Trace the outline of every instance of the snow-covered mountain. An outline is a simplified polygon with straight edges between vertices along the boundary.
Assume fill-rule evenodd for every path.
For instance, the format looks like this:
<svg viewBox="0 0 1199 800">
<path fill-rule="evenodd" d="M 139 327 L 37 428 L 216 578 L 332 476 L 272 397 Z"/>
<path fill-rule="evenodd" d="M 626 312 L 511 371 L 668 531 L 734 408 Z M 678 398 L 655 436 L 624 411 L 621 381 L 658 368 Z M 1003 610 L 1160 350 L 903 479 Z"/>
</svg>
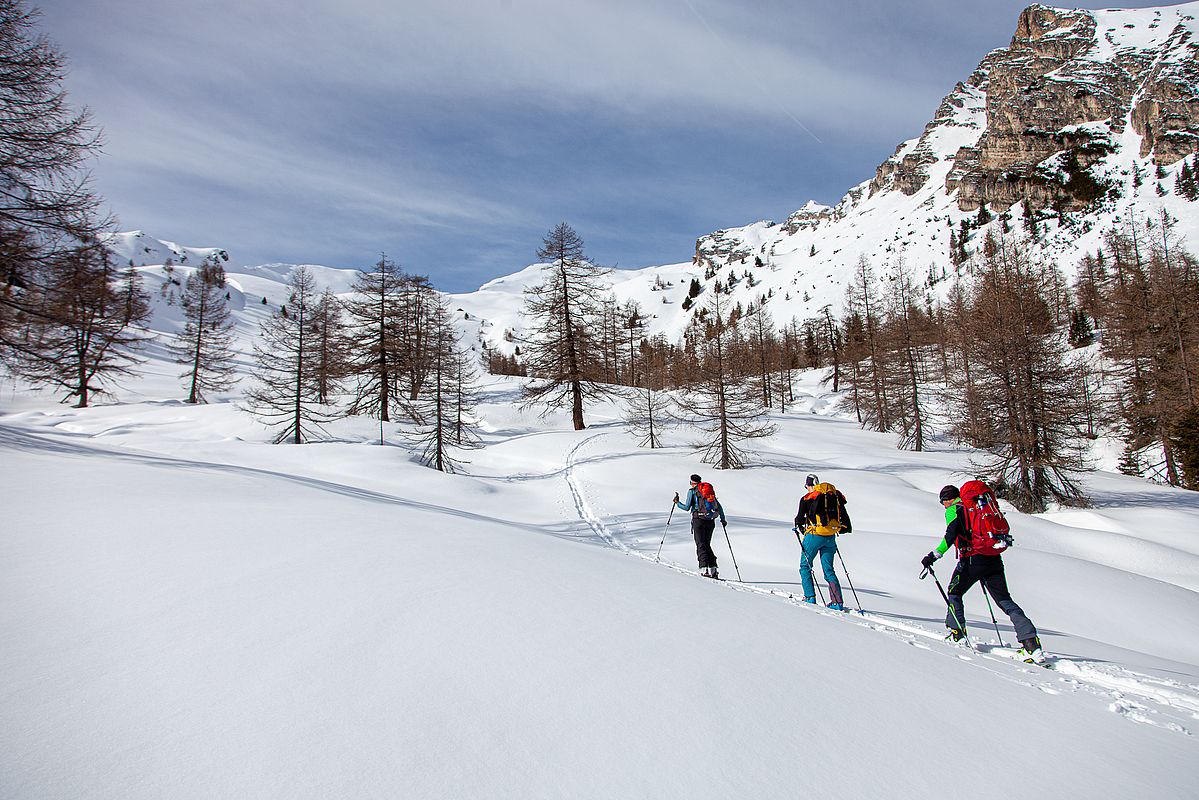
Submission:
<svg viewBox="0 0 1199 800">
<path fill-rule="evenodd" d="M 840 307 L 847 281 L 859 259 L 865 257 L 879 274 L 902 263 L 918 278 L 934 284 L 953 273 L 949 244 L 967 220 L 972 228 L 964 249 L 974 251 L 989 231 L 1019 233 L 1026 214 L 1036 218 L 1036 246 L 1070 275 L 1083 255 L 1098 250 L 1104 232 L 1131 219 L 1157 216 L 1163 208 L 1179 221 L 1177 231 L 1199 245 L 1199 205 L 1175 194 L 1175 182 L 1184 162 L 1199 146 L 1199 21 L 1199 2 L 1161 8 L 1117 11 L 1060 10 L 1034 4 L 1021 14 L 1010 46 L 987 54 L 975 71 L 948 94 L 921 135 L 902 143 L 871 178 L 852 188 L 833 208 L 809 202 L 781 223 L 764 222 L 718 231 L 698 239 L 694 260 L 715 282 L 748 272 L 759 277 L 756 287 L 736 286 L 732 296 L 750 299 L 773 292 L 770 305 L 776 319 L 813 317 L 824 304 Z M 982 227 L 974 226 L 983 204 L 995 218 Z"/>
<path fill-rule="evenodd" d="M 677 339 L 694 313 L 682 307 L 693 278 L 708 292 L 719 280 L 733 304 L 765 301 L 777 323 L 816 316 L 825 304 L 839 310 L 856 264 L 864 257 L 884 277 L 902 264 L 934 295 L 947 290 L 956 268 L 950 257 L 951 244 L 968 224 L 963 249 L 974 252 L 988 233 L 1020 235 L 1035 218 L 1034 246 L 1070 276 L 1085 253 L 1098 251 L 1105 232 L 1130 220 L 1156 217 L 1163 209 L 1178 221 L 1175 230 L 1194 248 L 1199 246 L 1199 205 L 1176 193 L 1176 178 L 1199 146 L 1199 2 L 1153 9 L 1090 11 L 1031 6 L 1020 15 L 1010 46 L 987 53 L 974 73 L 951 89 L 920 136 L 901 143 L 894 154 L 831 208 L 809 201 L 781 223 L 762 221 L 701 236 L 689 262 L 613 272 L 609 279 L 618 301 L 637 300 L 650 318 L 648 332 Z M 535 265 L 488 282 L 477 291 L 454 296 L 469 332 L 510 354 L 523 334 L 522 289 L 540 277 Z M 187 248 L 134 232 L 113 236 L 114 252 L 137 265 L 195 263 L 216 253 L 230 273 L 247 276 L 258 294 L 270 295 L 292 266 L 241 267 L 220 248 Z M 313 267 L 319 281 L 339 292 L 346 291 L 355 271 Z M 983 204 L 994 219 L 980 226 L 978 210 Z"/>
</svg>

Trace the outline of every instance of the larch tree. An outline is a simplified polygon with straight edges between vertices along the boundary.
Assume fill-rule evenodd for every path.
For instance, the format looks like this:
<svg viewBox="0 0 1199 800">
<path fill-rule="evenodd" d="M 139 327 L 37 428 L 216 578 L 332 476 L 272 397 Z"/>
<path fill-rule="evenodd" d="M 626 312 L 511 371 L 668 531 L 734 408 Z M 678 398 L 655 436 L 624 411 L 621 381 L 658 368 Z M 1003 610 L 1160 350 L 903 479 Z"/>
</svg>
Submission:
<svg viewBox="0 0 1199 800">
<path fill-rule="evenodd" d="M 1113 371 L 1122 389 L 1118 397 L 1118 408 L 1125 425 L 1125 439 L 1129 454 L 1154 449 L 1160 454 L 1162 477 L 1173 485 L 1182 485 L 1185 473 L 1179 468 L 1174 429 L 1191 409 L 1199 404 L 1199 265 L 1177 240 L 1169 217 L 1149 223 L 1130 223 L 1107 237 L 1113 276 L 1106 296 L 1104 353 L 1114 365 Z"/>
<path fill-rule="evenodd" d="M 874 272 L 864 255 L 859 259 L 846 295 L 846 314 L 858 327 L 853 333 L 860 336 L 861 352 L 855 360 L 855 367 L 850 377 L 853 388 L 851 398 L 857 414 L 863 425 L 878 431 L 889 431 L 891 420 L 888 412 L 887 379 L 889 368 L 887 355 L 880 341 L 880 333 L 882 322 L 882 303 L 878 296 Z"/>
<path fill-rule="evenodd" d="M 586 259 L 582 238 L 564 221 L 548 232 L 537 254 L 544 262 L 542 282 L 525 289 L 525 314 L 531 321 L 524 352 L 525 366 L 531 378 L 524 388 L 525 404 L 544 404 L 546 414 L 552 409 L 569 408 L 574 429 L 585 429 L 584 408 L 586 401 L 614 395 L 612 387 L 601 383 L 603 356 L 597 331 L 600 315 L 599 303 L 606 290 L 602 280 L 606 271 Z"/>
<path fill-rule="evenodd" d="M 431 320 L 440 300 L 427 276 L 405 274 L 400 282 L 398 314 L 395 321 L 395 342 L 400 364 L 399 376 L 407 401 L 415 401 L 421 393 L 423 384 L 431 368 L 434 348 L 430 334 Z"/>
<path fill-rule="evenodd" d="M 707 307 L 710 322 L 705 325 L 705 340 L 701 348 L 701 367 L 693 385 L 686 387 L 686 400 L 679 403 L 680 417 L 698 429 L 705 437 L 695 444 L 702 461 L 721 469 L 740 469 L 746 467 L 747 455 L 743 445 L 748 441 L 773 435 L 777 428 L 766 420 L 766 410 L 757 387 L 747 380 L 736 378 L 730 353 L 734 350 L 736 330 L 727 324 L 722 315 L 723 305 L 720 293 L 714 293 Z"/>
<path fill-rule="evenodd" d="M 316 357 L 316 378 L 317 402 L 324 405 L 332 403 L 332 396 L 341 389 L 342 382 L 349 372 L 349 359 L 350 343 L 346 336 L 344 306 L 342 302 L 327 286 L 316 299 L 311 315 Z"/>
<path fill-rule="evenodd" d="M 747 341 L 750 351 L 750 361 L 754 368 L 754 380 L 760 392 L 761 405 L 766 408 L 774 407 L 774 382 L 771 378 L 779 367 L 777 353 L 779 346 L 776 325 L 768 309 L 763 305 L 757 305 L 742 319 L 742 325 L 747 331 Z"/>
<path fill-rule="evenodd" d="M 972 411 L 962 402 L 957 419 L 964 420 L 969 412 L 979 416 L 971 421 L 971 433 L 981 438 L 980 444 L 990 453 L 977 464 L 1001 495 L 1026 512 L 1043 512 L 1051 500 L 1066 505 L 1083 505 L 1087 502 L 1075 474 L 1088 468 L 1080 425 L 1083 415 L 1079 370 L 1068 359 L 1064 331 L 1056 325 L 1052 297 L 1055 281 L 1047 275 L 1054 267 L 1035 263 L 1021 242 L 1008 239 L 986 242 L 976 268 L 968 306 L 963 322 L 974 344 L 972 376 L 977 390 Z"/>
<path fill-rule="evenodd" d="M 169 348 L 177 363 L 186 368 L 180 375 L 188 392 L 186 402 L 193 404 L 207 402 L 206 394 L 226 390 L 236 382 L 235 354 L 232 345 L 232 338 L 235 325 L 228 306 L 225 270 L 214 260 L 207 260 L 185 282 L 180 300 L 186 326 L 170 341 Z"/>
<path fill-rule="evenodd" d="M 353 296 L 346 305 L 349 349 L 346 373 L 356 381 L 349 414 L 364 414 L 380 420 L 380 444 L 383 436 L 383 424 L 391 421 L 393 408 L 404 405 L 407 399 L 400 394 L 400 376 L 403 358 L 398 341 L 398 331 L 403 310 L 401 294 L 406 277 L 384 253 L 369 272 L 359 273 L 352 287 Z"/>
<path fill-rule="evenodd" d="M 336 411 L 323 406 L 319 402 L 318 350 L 316 346 L 318 335 L 313 326 L 313 311 L 318 298 L 315 280 L 309 268 L 301 266 L 294 269 L 288 283 L 290 294 L 287 302 L 262 324 L 259 340 L 254 345 L 257 383 L 245 394 L 251 411 L 269 426 L 279 429 L 274 443 L 290 442 L 297 444 L 312 440 L 321 430 L 322 425 L 337 417 Z"/>
<path fill-rule="evenodd" d="M 900 436 L 900 447 L 923 452 L 926 438 L 927 401 L 922 395 L 922 387 L 926 378 L 924 360 L 925 331 L 928 327 L 919 308 L 911 275 L 901 260 L 895 265 L 891 290 L 886 305 L 885 348 L 894 354 L 895 369 L 888 377 L 891 427 Z"/>
<path fill-rule="evenodd" d="M 80 315 L 93 316 L 78 305 L 67 301 L 66 294 L 78 294 L 98 274 L 112 277 L 111 266 L 101 264 L 95 250 L 110 221 L 100 210 L 102 200 L 92 191 L 86 162 L 99 151 L 100 138 L 88 111 L 71 109 L 64 88 L 66 58 L 47 38 L 36 31 L 38 13 L 21 0 L 0 0 L 0 362 L 22 372 L 39 360 L 59 361 L 62 357 L 62 330 L 80 324 Z M 41 376 L 56 373 L 54 363 L 31 367 Z M 102 307 L 106 289 L 90 292 Z M 106 329 L 117 318 L 102 312 Z M 80 271 L 81 259 L 92 262 L 86 273 Z M 69 316 L 64 319 L 52 316 L 60 310 Z"/>
<path fill-rule="evenodd" d="M 81 245 L 53 262 L 51 269 L 42 273 L 43 282 L 37 291 L 38 304 L 30 309 L 38 318 L 37 324 L 26 326 L 16 370 L 32 381 L 56 386 L 66 391 L 64 402 L 74 398 L 76 407 L 87 408 L 94 395 L 106 393 L 108 386 L 132 372 L 131 368 L 142 361 L 133 352 L 148 338 L 143 327 L 150 314 L 149 303 L 140 288 L 139 275 L 131 268 L 120 276 L 113 267 L 109 251 L 99 242 Z"/>
<path fill-rule="evenodd" d="M 658 336 L 656 342 L 643 341 L 639 348 L 637 373 L 640 378 L 638 386 L 631 387 L 627 393 L 627 402 L 624 420 L 635 437 L 639 446 L 653 449 L 663 447 L 662 438 L 664 431 L 676 425 L 677 421 L 672 411 L 675 405 L 664 391 L 667 374 L 665 337 Z"/>
<path fill-rule="evenodd" d="M 472 394 L 469 375 L 463 371 L 466 360 L 446 300 L 436 294 L 427 319 L 425 331 L 428 361 L 426 375 L 418 401 L 421 407 L 421 421 L 413 435 L 414 444 L 420 449 L 419 460 L 425 465 L 443 472 L 457 472 L 463 462 L 455 456 L 453 447 L 474 447 L 478 440 L 473 421 L 474 409 L 470 405 Z"/>
</svg>

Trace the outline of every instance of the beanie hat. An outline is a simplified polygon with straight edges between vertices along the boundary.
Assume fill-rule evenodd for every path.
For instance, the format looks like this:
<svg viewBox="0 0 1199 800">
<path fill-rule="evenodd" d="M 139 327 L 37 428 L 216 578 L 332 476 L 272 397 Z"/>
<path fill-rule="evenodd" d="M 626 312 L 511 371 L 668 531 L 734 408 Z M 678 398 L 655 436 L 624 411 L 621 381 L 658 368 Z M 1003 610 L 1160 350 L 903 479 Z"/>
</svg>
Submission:
<svg viewBox="0 0 1199 800">
<path fill-rule="evenodd" d="M 941 502 L 958 498 L 960 497 L 960 493 L 957 487 L 953 485 L 946 485 L 940 490 L 939 497 Z"/>
<path fill-rule="evenodd" d="M 701 477 L 697 474 L 690 474 L 690 481 L 696 483 L 701 482 Z"/>
</svg>

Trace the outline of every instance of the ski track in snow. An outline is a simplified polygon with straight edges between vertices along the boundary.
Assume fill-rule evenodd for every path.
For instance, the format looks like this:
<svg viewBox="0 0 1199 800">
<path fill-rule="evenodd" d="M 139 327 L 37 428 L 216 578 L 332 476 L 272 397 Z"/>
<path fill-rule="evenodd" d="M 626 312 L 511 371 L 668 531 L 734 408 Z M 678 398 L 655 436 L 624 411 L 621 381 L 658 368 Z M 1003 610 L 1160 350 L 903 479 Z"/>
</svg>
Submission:
<svg viewBox="0 0 1199 800">
<path fill-rule="evenodd" d="M 942 634 L 906 620 L 890 619 L 868 611 L 839 612 L 816 606 L 804 609 L 898 638 L 917 648 L 977 664 L 998 677 L 1052 695 L 1068 691 L 1084 691 L 1108 701 L 1108 709 L 1130 721 L 1157 727 L 1187 736 L 1193 735 L 1183 722 L 1199 720 L 1199 686 L 1179 683 L 1134 672 L 1114 664 L 1092 664 L 1062 656 L 1052 656 L 1045 667 L 1025 664 L 1014 648 L 974 642 L 968 652 L 959 645 L 947 643 Z M 593 508 L 588 499 L 578 468 L 587 461 L 581 457 L 582 452 L 608 434 L 598 433 L 582 440 L 569 451 L 564 475 L 576 513 L 602 542 L 625 553 L 730 590 L 770 596 L 798 606 L 805 605 L 793 593 L 725 579 L 714 581 L 680 565 L 662 561 L 624 543 Z M 1006 673 L 1013 667 L 1029 679 L 1018 678 Z M 997 664 L 1010 662 L 1002 668 Z"/>
</svg>

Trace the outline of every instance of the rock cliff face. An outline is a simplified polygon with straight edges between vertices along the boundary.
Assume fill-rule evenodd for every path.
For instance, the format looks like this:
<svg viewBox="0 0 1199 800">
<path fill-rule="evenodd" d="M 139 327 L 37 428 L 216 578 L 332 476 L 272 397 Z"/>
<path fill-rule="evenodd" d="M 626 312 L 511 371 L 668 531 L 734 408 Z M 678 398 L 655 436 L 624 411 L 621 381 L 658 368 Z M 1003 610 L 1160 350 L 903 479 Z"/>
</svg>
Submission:
<svg viewBox="0 0 1199 800">
<path fill-rule="evenodd" d="M 1115 141 L 1129 125 L 1141 139 L 1139 155 L 1158 165 L 1171 165 L 1199 149 L 1199 49 L 1192 15 L 1155 10 L 1137 26 L 1113 12 L 1062 10 L 1034 4 L 1021 14 L 1010 47 L 988 54 L 971 77 L 948 95 L 915 147 L 903 147 L 878 169 L 870 191 L 896 189 L 910 196 L 918 192 L 929 178 L 929 166 L 938 160 L 930 136 L 946 125 L 962 124 L 960 111 L 981 94 L 985 116 L 978 141 L 960 147 L 953 156 L 954 167 L 946 177 L 945 190 L 955 192 L 960 209 L 973 212 L 982 203 L 1001 211 L 1022 200 L 1037 210 L 1052 205 L 1078 211 L 1096 198 L 1064 189 L 1060 164 L 1051 161 L 1056 155 L 1075 159 L 1079 169 L 1087 169 L 1116 148 Z"/>
<path fill-rule="evenodd" d="M 1001 211 L 1022 200 L 1035 209 L 1055 205 L 1078 211 L 1096 198 L 1070 191 L 1054 174 L 1060 164 L 1049 161 L 1056 156 L 1075 158 L 1080 169 L 1087 169 L 1115 149 L 1115 142 L 1129 125 L 1141 137 L 1140 156 L 1167 166 L 1194 152 L 1199 144 L 1199 87 L 1193 17 L 1157 11 L 1140 26 L 1123 20 L 1116 12 L 1065 11 L 1034 4 L 1021 14 L 1010 47 L 989 54 L 969 81 L 986 93 L 986 128 L 976 145 L 961 148 L 955 157 L 957 168 L 946 184 L 946 191 L 957 191 L 959 208 L 972 211 L 982 202 Z"/>
<path fill-rule="evenodd" d="M 1131 220 L 1170 214 L 1193 248 L 1199 247 L 1199 207 L 1176 189 L 1184 166 L 1199 167 L 1199 1 L 1159 8 L 1103 11 L 1065 10 L 1034 4 L 1020 14 L 1009 46 L 991 52 L 944 99 L 919 137 L 902 143 L 869 180 L 853 188 L 832 208 L 809 203 L 780 224 L 760 223 L 721 231 L 698 239 L 693 264 L 709 277 L 725 266 L 766 269 L 755 289 L 772 291 L 775 318 L 810 315 L 824 303 L 840 305 L 849 276 L 864 257 L 878 273 L 904 268 L 924 278 L 931 294 L 942 290 L 988 233 L 1033 236 L 1033 246 L 1070 272 L 1083 254 L 1101 245 L 1103 232 Z"/>
</svg>

